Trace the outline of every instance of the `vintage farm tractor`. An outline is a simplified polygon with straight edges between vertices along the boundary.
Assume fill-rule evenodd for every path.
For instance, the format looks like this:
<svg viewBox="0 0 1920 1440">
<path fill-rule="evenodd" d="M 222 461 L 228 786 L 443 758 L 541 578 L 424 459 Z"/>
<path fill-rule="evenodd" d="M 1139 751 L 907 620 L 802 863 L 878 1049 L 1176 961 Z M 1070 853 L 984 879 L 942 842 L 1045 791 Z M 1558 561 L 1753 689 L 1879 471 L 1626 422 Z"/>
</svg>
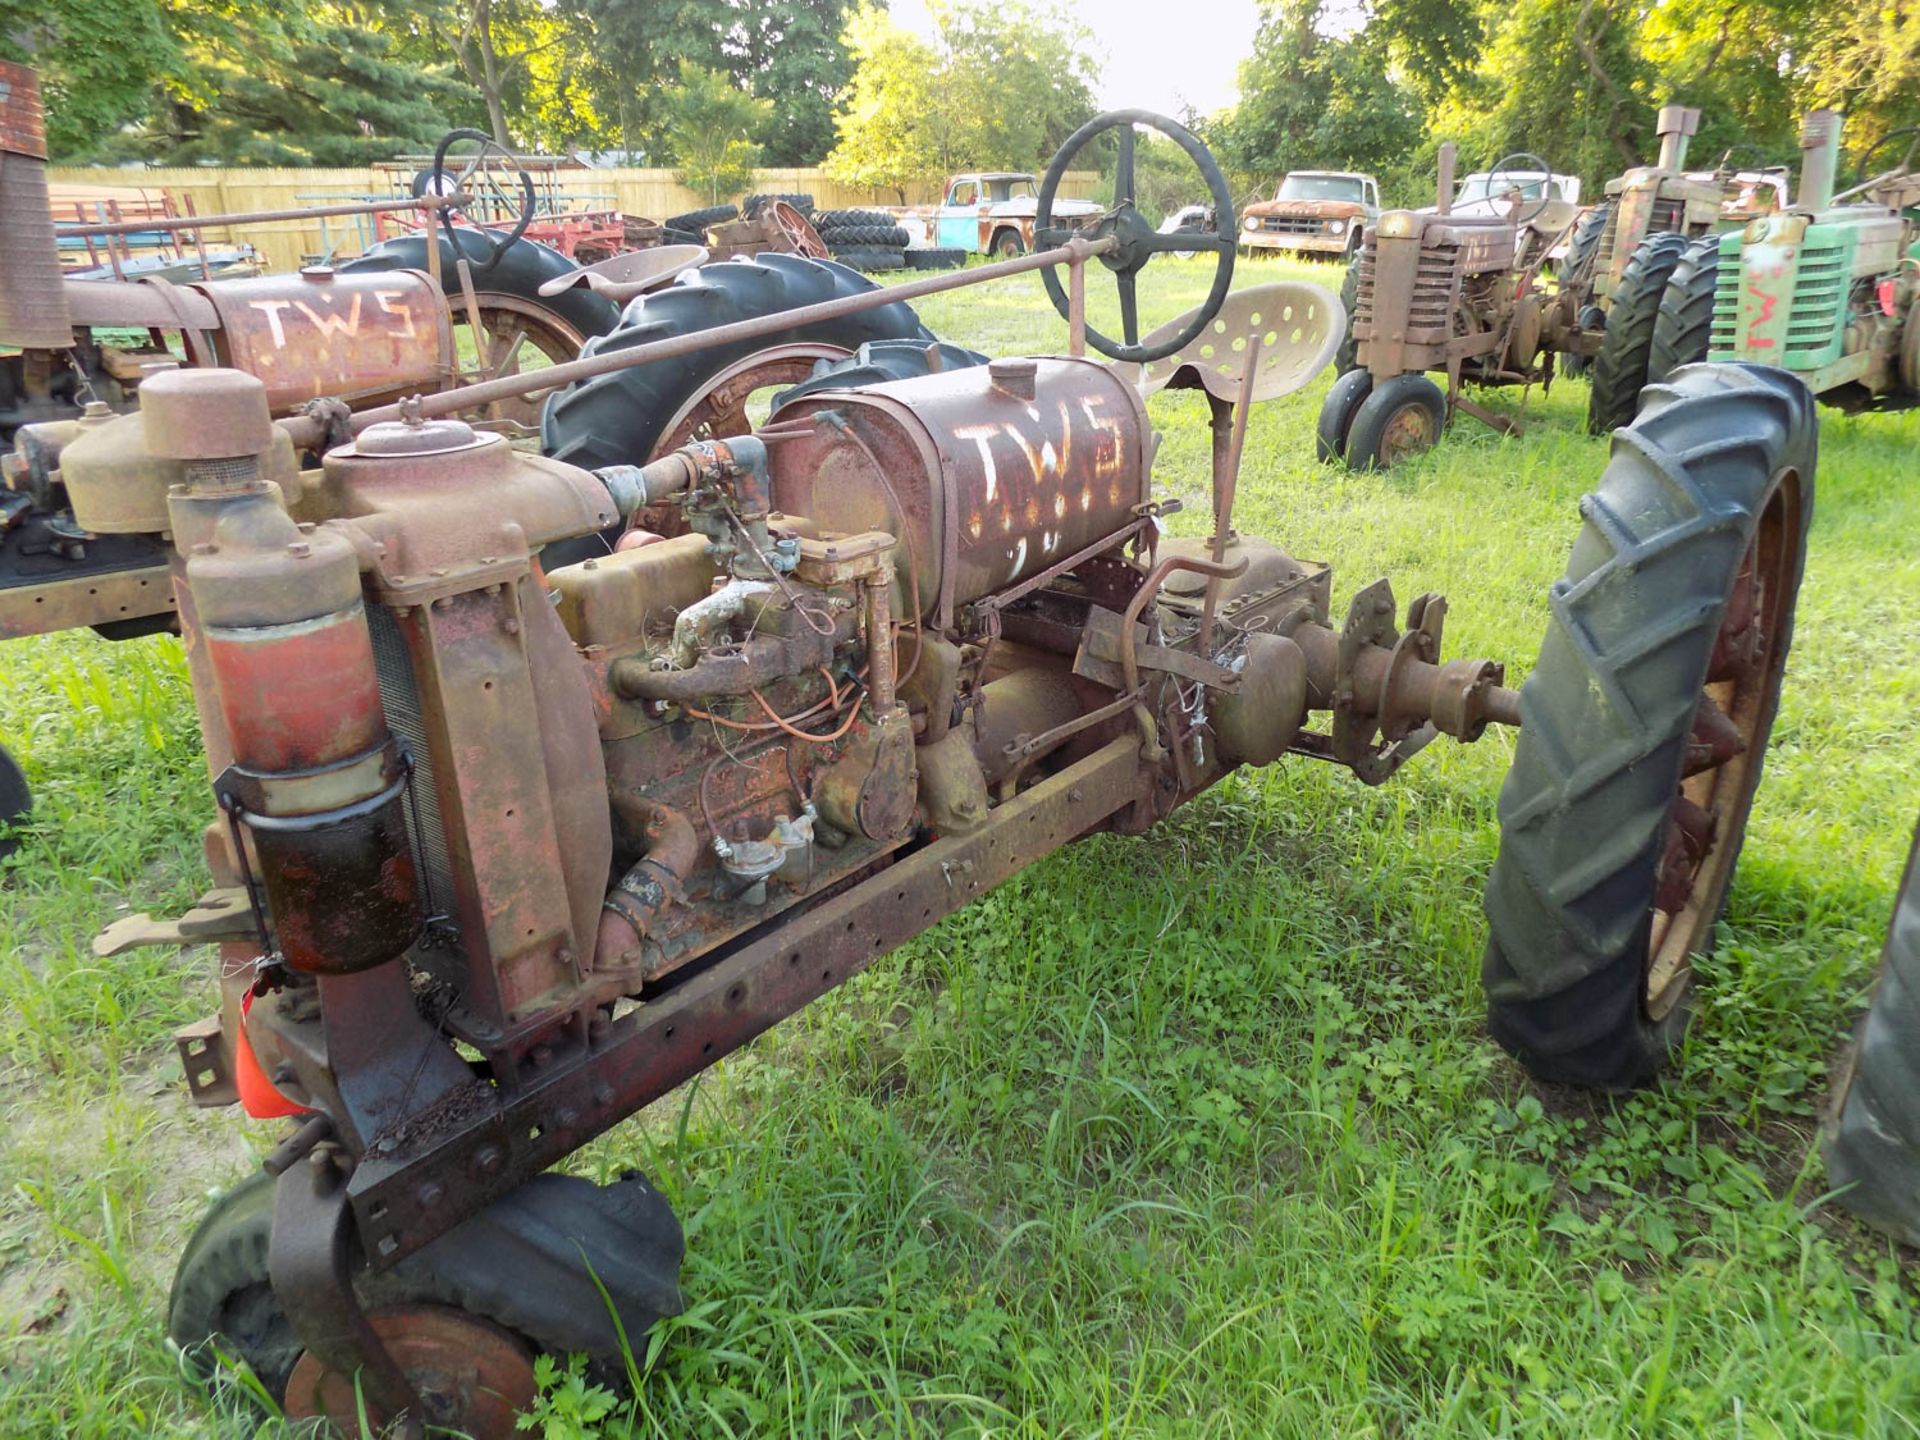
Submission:
<svg viewBox="0 0 1920 1440">
<path fill-rule="evenodd" d="M 1630 300 L 1613 346 L 1603 345 L 1599 357 L 1582 353 L 1567 356 L 1563 367 L 1569 375 L 1596 366 L 1590 428 L 1599 434 L 1631 419 L 1644 381 L 1660 287 L 1639 279 L 1651 256 L 1641 262 L 1632 285 L 1626 284 L 1628 268 L 1649 236 L 1678 235 L 1688 241 L 1739 226 L 1755 216 L 1784 207 L 1788 193 L 1786 169 L 1766 164 L 1742 167 L 1736 159 L 1751 147 L 1727 149 L 1712 171 L 1687 171 L 1687 151 L 1701 119 L 1698 109 L 1669 104 L 1658 111 L 1655 125 L 1661 148 L 1654 164 L 1631 169 L 1607 183 L 1604 198 L 1578 220 L 1560 277 L 1562 287 L 1574 291 L 1580 326 L 1588 332 L 1603 332 L 1616 297 L 1624 290 Z"/>
<path fill-rule="evenodd" d="M 62 468 L 79 517 L 107 503 L 165 533 L 216 802 L 205 845 L 216 888 L 181 919 L 120 921 L 95 946 L 218 941 L 220 1012 L 179 1039 L 194 1101 L 292 1117 L 286 1141 L 216 1205 L 187 1246 L 170 1300 L 169 1332 L 200 1368 L 242 1359 L 289 1414 L 509 1436 L 540 1350 L 608 1354 L 678 1306 L 682 1234 L 660 1195 L 636 1175 L 606 1186 L 545 1172 L 571 1152 L 1046 853 L 1097 831 L 1134 835 L 1238 768 L 1304 755 L 1381 783 L 1431 740 L 1519 725 L 1487 909 L 1493 1033 L 1540 1075 L 1619 1089 L 1650 1078 L 1684 1025 L 1690 954 L 1708 943 L 1727 891 L 1781 683 L 1814 480 L 1813 405 L 1797 380 L 1758 367 L 1694 367 L 1654 391 L 1590 500 L 1545 645 L 1519 694 L 1495 661 L 1443 657 L 1444 600 L 1399 605 L 1383 579 L 1334 607 L 1331 569 L 1233 529 L 1234 482 L 1250 404 L 1265 386 L 1302 384 L 1338 343 L 1339 309 L 1317 286 L 1268 286 L 1227 299 L 1237 234 L 1223 176 L 1198 140 L 1173 122 L 1130 110 L 1100 117 L 1068 139 L 1042 187 L 1034 255 L 686 334 L 642 337 L 552 369 L 348 414 L 273 420 L 262 380 L 225 368 L 165 372 Z M 1039 270 L 1068 325 L 1068 351 L 790 399 L 759 428 L 584 467 L 519 451 L 453 416 L 542 383 L 584 381 L 931 293 Z M 1235 396 L 1215 453 L 1211 534 L 1163 537 L 1145 390 L 1165 381 Z M 1200 167 L 1220 220 L 1209 234 L 1158 235 L 1131 201 L 1135 125 L 1170 135 Z M 1209 301 L 1143 342 L 1133 281 L 1154 254 L 1178 248 L 1216 256 Z M 1084 146 L 1119 130 L 1116 205 L 1082 233 L 1052 224 L 1054 187 Z M 1100 336 L 1082 313 L 1088 261 L 1116 276 L 1122 336 Z M 548 566 L 557 545 L 611 531 L 620 543 L 589 561 Z M 292 479 L 278 459 L 289 444 L 326 449 L 318 470 Z"/>
<path fill-rule="evenodd" d="M 1554 353 L 1583 354 L 1597 350 L 1600 336 L 1581 329 L 1575 292 L 1541 287 L 1541 270 L 1578 219 L 1577 207 L 1545 190 L 1530 198 L 1515 193 L 1500 213 L 1453 214 L 1455 152 L 1450 142 L 1440 148 L 1436 203 L 1430 210 L 1385 210 L 1368 230 L 1342 290 L 1353 342 L 1318 417 L 1317 452 L 1322 462 L 1341 460 L 1353 468 L 1385 468 L 1431 447 L 1457 411 L 1507 433 L 1517 424 L 1474 403 L 1462 392 L 1465 382 L 1489 386 L 1551 384 Z M 1514 154 L 1493 167 L 1493 188 L 1505 174 L 1552 172 L 1538 157 Z M 1444 394 L 1427 373 L 1445 372 Z"/>
<path fill-rule="evenodd" d="M 519 162 L 477 131 L 450 131 L 424 175 L 436 177 L 420 198 L 221 215 L 55 224 L 48 200 L 37 78 L 26 66 L 0 64 L 0 227 L 10 259 L 0 293 L 0 435 L 12 448 L 0 461 L 0 641 L 84 626 L 116 640 L 151 634 L 175 626 L 163 514 L 90 499 L 83 524 L 64 484 L 60 456 L 72 444 L 84 455 L 125 441 L 125 428 L 99 433 L 116 414 L 136 408 L 141 383 L 183 365 L 232 367 L 261 377 L 272 413 L 345 415 L 347 408 L 530 371 L 578 356 L 586 343 L 619 327 L 623 304 L 708 255 L 688 246 L 642 251 L 585 269 L 553 250 L 522 238 L 535 216 L 534 184 Z M 111 257 L 116 236 L 160 230 L 198 234 L 210 228 L 326 216 L 426 212 L 431 233 L 397 236 L 338 266 L 314 266 L 294 274 L 170 283 L 160 279 L 77 280 L 61 275 L 58 242 L 102 242 Z M 530 435 L 542 409 L 539 397 L 516 393 L 466 413 L 478 424 Z M 11 847 L 4 828 L 25 818 L 32 801 L 20 767 L 0 747 L 0 853 Z M 318 455 L 281 442 L 267 462 L 271 476 L 294 494 L 294 477 Z M 471 203 L 505 219 L 497 230 L 453 221 Z"/>
<path fill-rule="evenodd" d="M 1754 219 L 1740 230 L 1694 242 L 1666 286 L 1653 334 L 1652 378 L 1697 360 L 1762 362 L 1793 371 L 1825 402 L 1849 411 L 1904 409 L 1920 403 L 1920 173 L 1920 127 L 1891 132 L 1861 156 L 1852 185 L 1835 195 L 1842 134 L 1841 117 L 1828 110 L 1809 114 L 1802 130 L 1802 168 L 1798 198 L 1786 211 Z"/>
</svg>

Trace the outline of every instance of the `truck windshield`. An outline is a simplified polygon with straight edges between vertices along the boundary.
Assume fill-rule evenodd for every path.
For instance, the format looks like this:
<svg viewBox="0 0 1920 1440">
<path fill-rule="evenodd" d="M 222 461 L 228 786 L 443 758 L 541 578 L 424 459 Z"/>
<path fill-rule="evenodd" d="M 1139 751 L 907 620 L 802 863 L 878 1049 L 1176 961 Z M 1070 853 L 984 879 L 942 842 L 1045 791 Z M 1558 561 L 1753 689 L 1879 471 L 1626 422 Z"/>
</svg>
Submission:
<svg viewBox="0 0 1920 1440">
<path fill-rule="evenodd" d="M 1485 173 L 1477 173 L 1466 177 L 1454 202 L 1461 205 L 1487 201 L 1492 198 L 1504 198 L 1516 189 L 1524 200 L 1535 200 L 1545 194 L 1555 199 L 1562 198 L 1559 184 L 1537 174 L 1502 173 L 1496 177 Z"/>
<path fill-rule="evenodd" d="M 1031 177 L 997 177 L 986 181 L 989 199 L 997 203 L 1011 200 L 1035 198 L 1037 194 L 1035 182 Z"/>
<path fill-rule="evenodd" d="M 1276 197 L 1280 201 L 1299 201 L 1328 200 L 1362 202 L 1366 199 L 1362 180 L 1356 177 L 1289 174 L 1282 182 Z"/>
</svg>

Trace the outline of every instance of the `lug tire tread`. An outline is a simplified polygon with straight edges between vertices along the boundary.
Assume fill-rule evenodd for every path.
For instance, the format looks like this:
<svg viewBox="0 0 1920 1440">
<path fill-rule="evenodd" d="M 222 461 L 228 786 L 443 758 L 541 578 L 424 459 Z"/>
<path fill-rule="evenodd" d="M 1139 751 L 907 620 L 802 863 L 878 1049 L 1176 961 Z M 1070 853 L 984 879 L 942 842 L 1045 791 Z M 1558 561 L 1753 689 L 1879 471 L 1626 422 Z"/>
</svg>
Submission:
<svg viewBox="0 0 1920 1440">
<path fill-rule="evenodd" d="M 708 377 L 758 350 L 805 340 L 832 343 L 851 352 L 870 340 L 935 339 L 909 304 L 897 302 L 819 325 L 790 328 L 764 337 L 611 372 L 574 385 L 550 399 L 543 416 L 543 449 L 551 456 L 587 468 L 620 463 L 644 464 L 667 422 Z M 875 283 L 841 263 L 772 253 L 700 267 L 687 283 L 676 283 L 632 300 L 622 314 L 620 327 L 586 346 L 587 355 L 764 316 L 874 289 Z"/>
<path fill-rule="evenodd" d="M 1812 396 L 1785 372 L 1742 365 L 1685 367 L 1648 392 L 1637 421 L 1614 434 L 1611 458 L 1596 491 L 1581 503 L 1584 524 L 1564 577 L 1550 591 L 1551 628 L 1521 692 L 1522 726 L 1498 805 L 1502 838 L 1484 898 L 1491 929 L 1482 972 L 1492 1035 L 1538 1078 L 1612 1091 L 1628 1090 L 1653 1078 L 1685 1028 L 1684 1003 L 1656 1024 L 1643 1011 L 1644 963 L 1660 849 L 1694 714 L 1729 591 L 1772 475 L 1791 465 L 1802 477 L 1802 541 L 1811 509 L 1816 428 Z M 1757 786 L 1771 714 L 1751 765 Z M 1791 643 L 1792 596 L 1787 598 L 1782 653 Z M 1794 562 L 1794 589 L 1804 566 L 1804 547 Z"/>
<path fill-rule="evenodd" d="M 1588 420 L 1588 433 L 1603 434 L 1633 422 L 1646 380 L 1655 327 L 1667 284 L 1689 243 L 1679 233 L 1665 232 L 1648 237 L 1635 251 L 1612 298 L 1602 349 L 1593 361 Z"/>
<path fill-rule="evenodd" d="M 1690 243 L 1668 281 L 1654 328 L 1648 366 L 1648 383 L 1659 383 L 1681 365 L 1704 362 L 1708 357 L 1718 278 L 1719 234 L 1707 234 Z"/>
</svg>

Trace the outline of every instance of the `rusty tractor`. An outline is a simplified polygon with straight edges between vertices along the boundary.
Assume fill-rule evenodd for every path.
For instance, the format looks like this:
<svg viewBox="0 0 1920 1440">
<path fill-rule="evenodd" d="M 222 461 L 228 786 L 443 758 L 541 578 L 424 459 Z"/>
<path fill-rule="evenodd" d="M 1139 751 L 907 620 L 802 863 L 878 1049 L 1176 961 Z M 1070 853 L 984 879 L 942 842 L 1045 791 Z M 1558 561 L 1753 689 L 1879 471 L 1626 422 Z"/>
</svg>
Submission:
<svg viewBox="0 0 1920 1440">
<path fill-rule="evenodd" d="M 1840 115 L 1815 111 L 1803 123 L 1801 184 L 1796 202 L 1783 212 L 1755 218 L 1738 231 L 1700 239 L 1687 248 L 1667 283 L 1652 334 L 1650 378 L 1694 361 L 1761 361 L 1795 372 L 1826 403 L 1847 411 L 1905 409 L 1920 403 L 1920 168 L 1920 127 L 1890 132 L 1860 157 L 1852 184 L 1836 195 L 1842 133 Z"/>
<path fill-rule="evenodd" d="M 1513 185 L 1504 202 L 1467 214 L 1453 213 L 1454 148 L 1449 142 L 1440 149 L 1436 204 L 1427 211 L 1385 210 L 1368 229 L 1340 297 L 1350 317 L 1350 347 L 1341 357 L 1342 372 L 1324 401 L 1317 427 L 1317 452 L 1322 462 L 1342 461 L 1354 469 L 1387 468 L 1431 447 L 1458 411 L 1508 434 L 1519 429 L 1516 420 L 1487 410 L 1465 396 L 1464 383 L 1488 386 L 1551 384 L 1555 353 L 1582 354 L 1598 349 L 1599 335 L 1582 330 L 1574 292 L 1540 285 L 1542 270 L 1577 222 L 1578 208 L 1543 183 L 1529 196 Z M 1533 155 L 1513 155 L 1493 167 L 1489 190 L 1499 193 L 1502 175 L 1552 175 L 1550 167 Z M 1445 392 L 1427 377 L 1428 371 L 1445 372 Z"/>
<path fill-rule="evenodd" d="M 517 170 L 518 193 L 500 187 L 491 208 L 519 219 L 505 231 L 453 226 L 453 215 L 474 198 L 468 182 L 504 186 L 485 135 L 457 130 L 443 139 L 434 159 L 438 195 L 237 215 L 53 224 L 44 171 L 45 147 L 37 77 L 29 67 L 0 63 L 0 224 L 11 263 L 0 297 L 0 432 L 13 446 L 0 460 L 0 640 L 84 626 L 115 640 L 170 630 L 175 624 L 164 540 L 139 514 L 95 495 L 86 526 L 77 521 L 60 473 L 60 454 L 71 443 L 121 443 L 95 434 L 117 414 L 136 408 L 140 384 L 181 365 L 234 367 L 261 377 L 273 413 L 289 415 L 322 403 L 335 410 L 447 386 L 472 374 L 506 376 L 573 357 L 588 338 L 615 327 L 620 307 L 590 288 L 543 295 L 541 285 L 580 270 L 572 261 L 520 237 L 533 215 L 533 182 Z M 294 275 L 220 279 L 174 284 L 163 278 L 78 280 L 62 275 L 56 241 L 103 239 L 117 271 L 114 236 L 161 229 L 199 236 L 211 226 L 396 210 L 438 215 L 444 240 L 414 235 L 384 242 L 338 268 L 316 265 Z M 19 765 L 0 747 L 0 854 L 14 847 L 10 832 L 31 810 L 31 794 Z M 538 402 L 517 397 L 492 406 L 487 419 L 507 428 L 538 419 Z M 284 446 L 269 461 L 274 479 L 294 493 L 303 458 Z M 479 153 L 451 160 L 454 144 L 480 140 Z"/>
<path fill-rule="evenodd" d="M 1223 175 L 1198 140 L 1172 121 L 1129 110 L 1090 121 L 1056 155 L 1039 198 L 1035 254 L 689 333 L 656 333 L 552 369 L 352 411 L 332 436 L 316 416 L 272 417 L 264 381 L 228 368 L 168 371 L 142 384 L 139 415 L 107 419 L 62 469 L 82 523 L 100 495 L 164 534 L 212 780 L 206 848 L 214 886 L 186 916 L 118 921 L 95 946 L 217 942 L 219 1011 L 178 1038 L 192 1099 L 289 1119 L 285 1142 L 214 1207 L 186 1248 L 169 1302 L 169 1333 L 201 1372 L 242 1359 L 287 1415 L 510 1436 L 542 1350 L 607 1355 L 680 1306 L 681 1229 L 657 1191 L 636 1174 L 607 1185 L 545 1172 L 563 1157 L 1052 850 L 1097 832 L 1137 835 L 1235 770 L 1301 755 L 1382 783 L 1430 742 L 1519 726 L 1488 897 L 1487 987 L 1494 1034 L 1539 1075 L 1617 1089 L 1650 1079 L 1684 1026 L 1692 954 L 1709 942 L 1731 878 L 1782 678 L 1813 492 L 1813 404 L 1798 380 L 1755 366 L 1693 366 L 1654 390 L 1588 503 L 1546 642 L 1519 693 L 1496 661 L 1444 655 L 1445 601 L 1425 593 L 1402 610 L 1385 579 L 1334 605 L 1332 568 L 1234 528 L 1234 487 L 1252 401 L 1305 383 L 1337 345 L 1343 316 L 1318 286 L 1274 285 L 1228 297 L 1238 234 Z M 844 390 L 802 388 L 755 430 L 580 464 L 521 452 L 455 417 L 546 382 L 579 383 L 933 293 L 1038 270 L 1068 326 L 1066 355 L 1009 358 Z M 1145 390 L 1199 384 L 1216 403 L 1211 533 L 1166 538 Z M 1204 175 L 1219 220 L 1212 232 L 1160 235 L 1132 203 L 1135 126 L 1175 139 Z M 1142 339 L 1134 278 L 1176 246 L 1215 258 L 1209 301 Z M 1115 205 L 1084 231 L 1054 223 L 1057 180 L 1106 130 L 1120 131 Z M 1090 261 L 1116 277 L 1122 335 L 1090 329 L 1082 306 Z M 549 568 L 543 547 L 627 525 L 611 552 Z M 277 484 L 287 446 L 324 448 L 317 475 L 294 490 Z"/>
<path fill-rule="evenodd" d="M 237 215 L 54 226 L 48 202 L 37 81 L 31 68 L 0 64 L 0 219 L 14 263 L 0 291 L 0 403 L 0 431 L 12 444 L 0 463 L 0 641 L 84 626 L 117 640 L 172 630 L 177 624 L 161 515 L 137 503 L 125 507 L 96 492 L 78 519 L 62 474 L 62 454 L 125 443 L 125 427 L 102 431 L 118 414 L 137 408 L 140 385 L 181 365 L 235 368 L 261 377 L 272 413 L 329 415 L 329 434 L 351 407 L 552 366 L 623 326 L 623 307 L 711 257 L 704 248 L 674 247 L 624 254 L 587 268 L 522 236 L 535 216 L 533 179 L 479 131 L 450 131 L 433 157 L 427 194 L 411 199 Z M 242 279 L 75 280 L 61 276 L 55 241 L 166 228 L 197 235 L 210 226 L 406 210 L 439 217 L 438 232 L 389 238 L 342 265 Z M 504 395 L 467 413 L 475 423 L 516 436 L 535 435 L 542 402 L 538 391 Z M 752 224 L 761 246 L 824 252 L 801 216 L 777 202 Z M 31 794 L 18 764 L 0 748 L 0 854 L 12 848 L 9 831 L 30 814 Z M 846 357 L 866 339 L 925 333 L 910 314 L 892 327 L 798 338 L 844 342 L 809 347 L 797 380 L 816 359 Z M 705 423 L 716 407 L 710 352 L 681 367 L 689 427 Z M 282 446 L 268 460 L 269 475 L 291 497 L 315 471 L 318 449 Z M 452 222 L 469 203 L 507 219 L 497 228 Z M 837 277 L 842 291 L 871 287 L 849 273 Z M 808 267 L 818 293 L 823 267 Z"/>
<path fill-rule="evenodd" d="M 1742 225 L 1752 218 L 1784 207 L 1788 189 L 1786 168 L 1762 163 L 1742 165 L 1737 157 L 1751 152 L 1749 147 L 1730 147 L 1710 171 L 1686 170 L 1688 145 L 1700 126 L 1698 109 L 1668 104 L 1656 112 L 1659 154 L 1654 164 L 1634 168 L 1606 183 L 1604 199 L 1580 217 L 1572 236 L 1569 255 L 1560 275 L 1562 287 L 1574 291 L 1581 329 L 1597 333 L 1603 331 L 1616 294 L 1621 291 L 1629 263 L 1649 236 L 1672 233 L 1691 240 Z M 1565 374 L 1584 373 L 1596 357 L 1576 352 L 1563 360 Z M 1609 358 L 1609 367 L 1623 366 L 1632 356 L 1626 352 Z M 1638 340 L 1638 355 L 1644 372 L 1647 340 Z M 1596 392 L 1612 388 L 1614 382 L 1595 379 Z M 1627 403 L 1626 418 L 1631 418 L 1637 385 Z"/>
</svg>

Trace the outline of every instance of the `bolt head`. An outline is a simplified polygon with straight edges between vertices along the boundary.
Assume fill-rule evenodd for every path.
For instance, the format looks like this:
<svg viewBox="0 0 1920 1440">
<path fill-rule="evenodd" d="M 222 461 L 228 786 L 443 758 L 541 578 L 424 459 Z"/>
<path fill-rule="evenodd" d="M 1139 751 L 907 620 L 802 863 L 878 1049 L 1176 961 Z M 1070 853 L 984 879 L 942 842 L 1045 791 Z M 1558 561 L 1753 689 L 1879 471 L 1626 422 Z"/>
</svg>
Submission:
<svg viewBox="0 0 1920 1440">
<path fill-rule="evenodd" d="M 489 1144 L 481 1149 L 474 1157 L 473 1166 L 476 1173 L 483 1176 L 490 1176 L 499 1173 L 503 1167 L 505 1156 L 499 1146 Z"/>
</svg>

